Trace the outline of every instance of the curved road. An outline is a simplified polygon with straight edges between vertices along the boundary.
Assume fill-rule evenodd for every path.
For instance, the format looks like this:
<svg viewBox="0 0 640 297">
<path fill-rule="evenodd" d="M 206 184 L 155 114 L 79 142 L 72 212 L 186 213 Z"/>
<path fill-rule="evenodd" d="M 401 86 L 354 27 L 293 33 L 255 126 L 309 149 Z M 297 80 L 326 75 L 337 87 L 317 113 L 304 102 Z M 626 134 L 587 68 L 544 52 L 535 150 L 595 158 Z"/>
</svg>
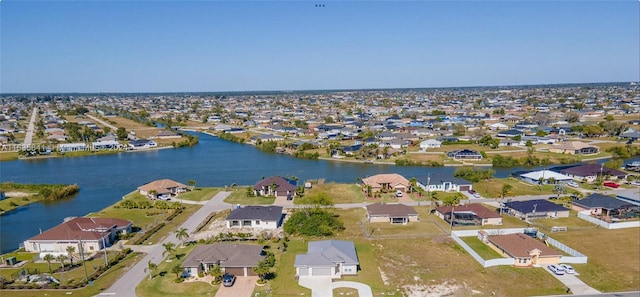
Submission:
<svg viewBox="0 0 640 297">
<path fill-rule="evenodd" d="M 169 235 L 163 241 L 151 248 L 148 254 L 135 265 L 132 267 L 123 275 L 109 288 L 99 295 L 106 296 L 120 296 L 127 297 L 136 296 L 135 290 L 139 283 L 147 276 L 144 271 L 147 266 L 148 260 L 157 263 L 165 258 L 162 255 L 164 249 L 162 244 L 172 242 L 177 245 L 179 243 L 175 236 Z M 223 191 L 218 193 L 182 224 L 179 228 L 186 228 L 189 233 L 193 232 L 198 225 L 212 212 L 220 211 L 225 209 L 229 209 L 230 205 L 222 201 L 232 193 Z"/>
</svg>

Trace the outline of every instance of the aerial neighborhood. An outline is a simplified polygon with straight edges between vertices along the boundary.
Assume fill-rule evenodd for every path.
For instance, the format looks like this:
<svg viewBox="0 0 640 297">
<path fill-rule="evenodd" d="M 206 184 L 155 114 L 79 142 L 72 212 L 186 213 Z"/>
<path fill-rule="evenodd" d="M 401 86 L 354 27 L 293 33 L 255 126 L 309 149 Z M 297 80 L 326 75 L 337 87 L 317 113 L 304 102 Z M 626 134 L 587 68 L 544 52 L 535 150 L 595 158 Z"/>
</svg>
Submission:
<svg viewBox="0 0 640 297">
<path fill-rule="evenodd" d="M 115 188 L 126 183 L 126 194 L 114 192 L 113 204 L 82 216 L 67 216 L 32 234 L 16 234 L 22 242 L 3 255 L 0 271 L 3 292 L 71 292 L 75 295 L 160 296 L 164 294 L 234 296 L 377 296 L 527 296 L 585 294 L 639 290 L 640 166 L 640 88 L 623 83 L 521 87 L 246 93 L 4 95 L 0 109 L 0 137 L 3 161 L 18 162 L 112 158 L 138 164 L 135 172 L 108 172 Z M 220 173 L 210 168 L 219 163 L 193 164 L 215 173 L 190 177 L 191 172 L 174 172 L 175 159 L 163 159 L 160 166 L 144 168 L 145 156 L 162 157 L 161 152 L 181 152 L 188 157 L 198 148 L 212 145 L 205 139 L 253 150 L 275 158 L 302 159 L 309 164 L 356 164 L 361 175 L 349 177 L 351 182 L 335 182 L 332 176 L 309 177 L 309 172 L 275 164 L 274 173 L 255 178 L 246 173 L 257 161 L 239 158 L 226 172 L 243 176 L 242 182 L 211 184 Z M 38 201 L 24 187 L 2 182 L 0 204 L 4 215 Z M 220 153 L 206 151 L 214 158 L 232 158 Z M 277 175 L 284 168 L 291 171 L 288 175 Z M 519 286 L 504 286 L 505 279 Z"/>
</svg>

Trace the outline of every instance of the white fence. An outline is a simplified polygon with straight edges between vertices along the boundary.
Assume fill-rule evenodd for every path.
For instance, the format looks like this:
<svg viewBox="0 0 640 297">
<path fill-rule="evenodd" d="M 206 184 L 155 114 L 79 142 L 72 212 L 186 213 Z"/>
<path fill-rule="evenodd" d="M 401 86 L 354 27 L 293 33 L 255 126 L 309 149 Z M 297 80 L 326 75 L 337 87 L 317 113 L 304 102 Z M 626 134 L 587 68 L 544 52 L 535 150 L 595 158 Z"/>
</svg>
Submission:
<svg viewBox="0 0 640 297">
<path fill-rule="evenodd" d="M 483 231 L 490 235 L 502 235 L 518 233 L 524 233 L 525 228 L 512 228 L 510 229 L 497 229 L 475 230 L 465 230 L 453 231 L 451 235 L 454 240 L 459 244 L 479 263 L 484 267 L 488 267 L 504 265 L 515 265 L 515 258 L 503 258 L 487 260 L 484 259 L 480 256 L 459 237 L 466 237 L 477 236 L 479 231 Z M 561 263 L 587 263 L 588 258 L 587 256 L 552 238 L 546 236 L 545 239 L 547 243 L 572 256 L 562 256 L 560 260 Z M 545 235 L 541 233 L 537 233 L 539 237 Z"/>
<path fill-rule="evenodd" d="M 609 223 L 596 218 L 591 216 L 589 210 L 578 212 L 578 218 L 582 219 L 589 222 L 600 226 L 607 229 L 616 229 L 640 227 L 640 221 L 623 222 L 615 223 Z"/>
</svg>

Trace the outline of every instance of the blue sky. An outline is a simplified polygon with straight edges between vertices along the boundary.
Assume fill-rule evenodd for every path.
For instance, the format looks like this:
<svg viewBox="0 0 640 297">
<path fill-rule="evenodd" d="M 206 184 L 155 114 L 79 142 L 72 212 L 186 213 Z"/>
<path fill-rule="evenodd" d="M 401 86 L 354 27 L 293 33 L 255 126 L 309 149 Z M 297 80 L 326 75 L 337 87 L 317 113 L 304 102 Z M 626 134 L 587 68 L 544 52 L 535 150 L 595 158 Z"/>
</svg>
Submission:
<svg viewBox="0 0 640 297">
<path fill-rule="evenodd" d="M 382 1 L 337 2 L 333 1 L 228 1 L 27 1 L 5 0 L 0 3 L 0 92 L 155 92 L 336 89 L 477 86 L 564 83 L 638 81 L 640 68 L 640 1 L 634 1 L 445 1 L 386 2 Z"/>
</svg>

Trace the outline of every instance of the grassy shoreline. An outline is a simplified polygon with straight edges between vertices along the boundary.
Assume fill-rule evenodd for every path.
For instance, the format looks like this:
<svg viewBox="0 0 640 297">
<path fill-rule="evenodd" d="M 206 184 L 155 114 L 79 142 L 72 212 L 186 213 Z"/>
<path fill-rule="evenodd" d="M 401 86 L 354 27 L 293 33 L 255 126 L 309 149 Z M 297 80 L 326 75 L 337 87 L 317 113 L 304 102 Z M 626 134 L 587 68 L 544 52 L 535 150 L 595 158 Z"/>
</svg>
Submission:
<svg viewBox="0 0 640 297">
<path fill-rule="evenodd" d="M 19 207 L 39 202 L 49 202 L 71 198 L 80 190 L 77 184 L 70 185 L 60 184 L 23 184 L 8 182 L 0 183 L 0 191 L 5 192 L 6 198 L 0 201 L 0 216 L 15 210 Z"/>
</svg>

